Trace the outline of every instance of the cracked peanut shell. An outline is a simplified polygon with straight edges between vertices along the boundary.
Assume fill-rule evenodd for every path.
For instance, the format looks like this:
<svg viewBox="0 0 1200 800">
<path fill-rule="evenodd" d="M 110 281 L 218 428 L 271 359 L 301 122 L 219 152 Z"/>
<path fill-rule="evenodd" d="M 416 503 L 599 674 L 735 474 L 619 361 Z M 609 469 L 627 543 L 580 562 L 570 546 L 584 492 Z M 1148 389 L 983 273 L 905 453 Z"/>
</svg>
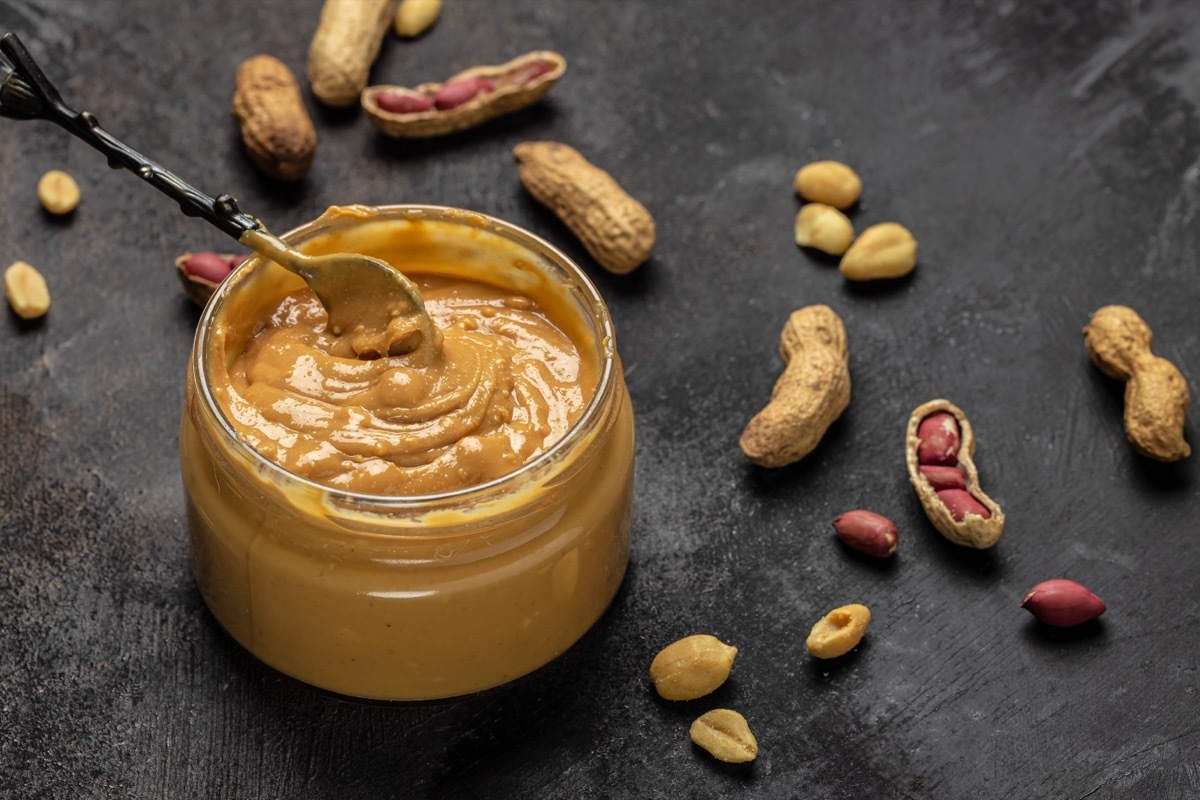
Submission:
<svg viewBox="0 0 1200 800">
<path fill-rule="evenodd" d="M 362 92 L 361 104 L 370 119 L 382 133 L 395 138 L 430 138 L 469 129 L 495 118 L 530 106 L 542 99 L 566 72 L 566 60 L 560 54 L 550 51 L 533 51 L 496 66 L 479 66 L 461 72 L 441 83 L 427 83 L 411 88 L 392 85 L 376 85 L 368 87 Z M 430 105 L 441 87 L 472 79 L 484 79 L 492 86 L 460 105 L 442 109 Z M 404 112 L 389 111 L 380 106 L 380 95 L 401 94 L 430 103 L 426 109 Z"/>
<path fill-rule="evenodd" d="M 1003 530 L 1005 518 L 1001 508 L 980 489 L 977 469 L 972 459 L 975 443 L 972 427 L 964 412 L 957 406 L 944 399 L 936 399 L 918 406 L 912 413 L 906 430 L 906 460 L 910 481 L 928 518 L 937 530 L 950 541 L 960 545 L 980 549 L 990 548 L 997 542 Z M 926 475 L 921 473 L 918 452 L 921 441 L 917 432 L 921 422 L 928 417 L 939 412 L 945 412 L 953 416 L 959 427 L 960 442 L 957 452 L 957 467 L 962 471 L 966 490 L 991 515 L 986 518 L 974 513 L 967 513 L 957 521 Z"/>
</svg>

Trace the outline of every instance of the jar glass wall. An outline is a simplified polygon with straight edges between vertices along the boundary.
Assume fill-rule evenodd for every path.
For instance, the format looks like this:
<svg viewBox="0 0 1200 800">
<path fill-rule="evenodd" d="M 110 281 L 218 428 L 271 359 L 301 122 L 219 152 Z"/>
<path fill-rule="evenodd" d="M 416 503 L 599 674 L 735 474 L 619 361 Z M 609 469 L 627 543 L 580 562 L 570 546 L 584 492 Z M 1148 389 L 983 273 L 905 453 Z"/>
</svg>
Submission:
<svg viewBox="0 0 1200 800">
<path fill-rule="evenodd" d="M 442 494 L 413 497 L 364 495 L 340 491 L 289 474 L 238 438 L 213 393 L 213 371 L 226 367 L 253 330 L 238 331 L 234 320 L 251 320 L 298 279 L 271 263 L 251 257 L 219 289 L 202 316 L 188 370 L 186 402 L 180 429 L 180 459 L 187 501 L 193 570 L 204 599 L 221 625 L 257 658 L 287 674 L 328 691 L 373 699 L 410 700 L 451 697 L 501 685 L 549 662 L 579 639 L 611 603 L 626 568 L 630 544 L 634 423 L 608 313 L 590 280 L 564 254 L 530 233 L 483 215 L 439 207 L 391 206 L 316 221 L 283 236 L 300 250 L 319 244 L 371 255 L 372 243 L 414 224 L 422 226 L 421 247 L 434 247 L 461 266 L 462 273 L 522 293 L 551 285 L 568 297 L 578 316 L 578 346 L 593 348 L 600 367 L 595 394 L 567 436 L 515 472 L 481 485 Z"/>
</svg>

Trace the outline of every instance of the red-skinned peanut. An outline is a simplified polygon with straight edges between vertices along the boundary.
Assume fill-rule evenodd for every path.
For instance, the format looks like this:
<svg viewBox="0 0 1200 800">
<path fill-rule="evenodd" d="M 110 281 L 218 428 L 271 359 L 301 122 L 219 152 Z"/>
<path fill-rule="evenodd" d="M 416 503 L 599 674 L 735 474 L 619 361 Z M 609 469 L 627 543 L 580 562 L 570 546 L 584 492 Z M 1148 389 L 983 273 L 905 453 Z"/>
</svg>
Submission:
<svg viewBox="0 0 1200 800">
<path fill-rule="evenodd" d="M 440 110 L 446 110 L 458 107 L 468 102 L 481 93 L 491 91 L 494 84 L 488 79 L 481 77 L 472 77 L 446 83 L 434 93 L 433 104 Z"/>
<path fill-rule="evenodd" d="M 953 466 L 921 465 L 918 470 L 929 482 L 935 491 L 939 491 L 947 489 L 966 489 L 965 475 L 959 467 Z"/>
<path fill-rule="evenodd" d="M 898 530 L 894 523 L 886 517 L 870 511 L 859 509 L 840 514 L 833 522 L 833 526 L 839 539 L 850 548 L 870 556 L 881 558 L 889 557 L 895 553 L 898 543 Z"/>
<path fill-rule="evenodd" d="M 1098 617 L 1106 611 L 1106 605 L 1099 597 L 1077 582 L 1067 579 L 1052 579 L 1038 584 L 1031 589 L 1020 604 L 1040 621 L 1049 625 L 1059 627 L 1070 627 L 1082 624 Z"/>
<path fill-rule="evenodd" d="M 966 490 L 954 489 L 945 489 L 937 492 L 937 496 L 955 520 L 961 522 L 968 513 L 987 519 L 991 517 L 991 512 Z"/>
<path fill-rule="evenodd" d="M 219 284 L 234 268 L 225 258 L 214 252 L 203 251 L 192 254 L 184 263 L 184 269 L 190 275 Z"/>
<path fill-rule="evenodd" d="M 385 92 L 376 95 L 375 101 L 382 110 L 392 113 L 403 114 L 424 112 L 433 108 L 434 103 L 432 99 L 424 95 L 416 94 L 406 94 L 398 92 Z"/>
<path fill-rule="evenodd" d="M 917 435 L 920 440 L 918 451 L 918 462 L 923 465 L 952 465 L 956 464 L 961 443 L 961 435 L 957 422 L 952 414 L 945 412 L 936 412 L 923 419 L 918 427 Z"/>
</svg>

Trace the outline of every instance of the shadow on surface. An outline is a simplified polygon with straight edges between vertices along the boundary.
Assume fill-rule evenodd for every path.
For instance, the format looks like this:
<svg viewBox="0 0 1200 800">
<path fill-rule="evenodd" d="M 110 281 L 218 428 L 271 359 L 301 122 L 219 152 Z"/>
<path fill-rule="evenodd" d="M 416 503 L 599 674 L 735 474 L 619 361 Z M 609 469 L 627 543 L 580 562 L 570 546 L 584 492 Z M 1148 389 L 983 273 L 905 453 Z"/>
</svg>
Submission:
<svg viewBox="0 0 1200 800">
<path fill-rule="evenodd" d="M 532 106 L 488 121 L 471 128 L 439 136 L 419 138 L 401 138 L 391 137 L 377 129 L 371 145 L 372 155 L 401 161 L 426 159 L 441 156 L 448 152 L 477 150 L 484 144 L 506 141 L 512 138 L 520 138 L 521 133 L 530 128 L 550 126 L 559 116 L 554 104 L 544 101 Z M 364 123 L 375 129 L 374 123 L 368 120 Z M 514 165 L 513 175 L 516 182 L 516 169 Z"/>
<path fill-rule="evenodd" d="M 1022 638 L 1029 644 L 1035 647 L 1050 649 L 1084 643 L 1102 643 L 1106 637 L 1106 628 L 1102 619 L 1095 619 L 1077 626 L 1066 628 L 1052 626 L 1031 618 L 1021 631 Z"/>
<path fill-rule="evenodd" d="M 835 453 L 845 450 L 850 424 L 844 414 L 830 426 L 816 448 L 801 460 L 779 468 L 760 467 L 746 460 L 744 469 L 742 485 L 756 496 L 769 496 L 791 489 L 816 474 L 830 470 L 830 465 L 820 457 L 823 453 Z"/>
</svg>

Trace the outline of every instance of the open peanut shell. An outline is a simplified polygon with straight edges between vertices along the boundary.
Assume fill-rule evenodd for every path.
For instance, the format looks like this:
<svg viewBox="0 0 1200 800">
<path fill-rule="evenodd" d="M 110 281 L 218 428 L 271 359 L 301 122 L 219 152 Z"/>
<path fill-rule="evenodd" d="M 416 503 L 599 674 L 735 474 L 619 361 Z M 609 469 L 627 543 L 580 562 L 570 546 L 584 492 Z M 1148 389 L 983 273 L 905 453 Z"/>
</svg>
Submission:
<svg viewBox="0 0 1200 800">
<path fill-rule="evenodd" d="M 201 307 L 205 306 L 220 284 L 201 276 L 188 272 L 186 265 L 195 253 L 191 252 L 186 252 L 177 257 L 174 262 L 177 274 L 189 299 Z M 245 256 L 227 253 L 215 254 L 232 265 Z"/>
<path fill-rule="evenodd" d="M 971 424 L 962 410 L 945 399 L 936 399 L 920 405 L 912 413 L 906 431 L 906 461 L 910 480 L 930 521 L 941 534 L 954 543 L 972 548 L 985 549 L 994 545 L 1002 533 L 1005 519 L 1001 508 L 981 490 L 976 467 L 972 459 L 975 442 Z M 955 466 L 962 472 L 965 489 L 991 515 L 987 517 L 972 513 L 965 513 L 960 520 L 956 519 L 931 482 L 920 470 L 918 452 L 921 444 L 918 429 L 922 421 L 939 412 L 948 412 L 958 423 L 960 439 Z"/>
<path fill-rule="evenodd" d="M 413 88 L 388 85 L 369 86 L 361 94 L 361 104 L 372 121 L 383 133 L 396 138 L 426 138 L 439 136 L 471 128 L 497 117 L 530 106 L 544 97 L 566 70 L 566 61 L 560 54 L 550 51 L 532 51 L 499 66 L 480 66 L 459 73 L 442 83 L 426 83 Z M 450 108 L 439 108 L 432 105 L 425 110 L 391 111 L 381 106 L 380 96 L 394 95 L 412 99 L 414 106 L 432 102 L 443 87 L 472 79 L 483 79 L 491 85 L 461 104 Z"/>
</svg>

